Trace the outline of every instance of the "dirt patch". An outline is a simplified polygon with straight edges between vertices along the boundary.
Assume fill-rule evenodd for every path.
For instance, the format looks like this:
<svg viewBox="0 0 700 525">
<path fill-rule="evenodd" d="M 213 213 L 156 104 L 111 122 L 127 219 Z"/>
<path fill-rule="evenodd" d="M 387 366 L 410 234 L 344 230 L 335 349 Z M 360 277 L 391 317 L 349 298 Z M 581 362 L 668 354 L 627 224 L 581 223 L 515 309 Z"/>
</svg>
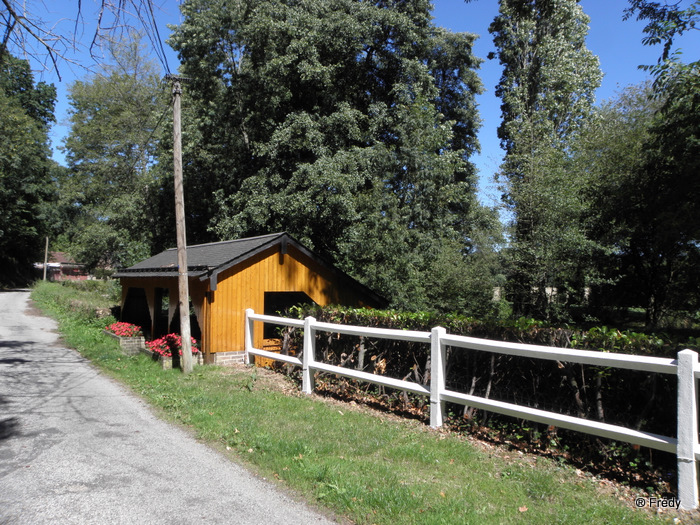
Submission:
<svg viewBox="0 0 700 525">
<path fill-rule="evenodd" d="M 283 393 L 292 396 L 301 395 L 298 387 L 294 381 L 285 375 L 265 368 L 257 368 L 242 364 L 234 364 L 222 368 L 222 373 L 232 375 L 244 375 L 250 378 L 250 389 L 256 391 L 271 391 Z"/>
<path fill-rule="evenodd" d="M 44 317 L 44 314 L 36 307 L 35 303 L 31 300 L 29 300 L 26 308 L 24 312 L 26 316 L 43 317 Z"/>
</svg>

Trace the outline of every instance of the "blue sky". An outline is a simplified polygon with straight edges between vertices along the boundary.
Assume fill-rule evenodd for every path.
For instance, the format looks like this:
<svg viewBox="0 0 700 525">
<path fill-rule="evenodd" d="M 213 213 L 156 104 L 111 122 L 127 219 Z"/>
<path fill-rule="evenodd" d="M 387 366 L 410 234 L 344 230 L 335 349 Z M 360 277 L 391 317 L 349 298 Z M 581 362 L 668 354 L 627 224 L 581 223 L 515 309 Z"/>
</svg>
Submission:
<svg viewBox="0 0 700 525">
<path fill-rule="evenodd" d="M 628 4 L 626 0 L 581 0 L 580 4 L 591 19 L 589 35 L 587 39 L 588 48 L 599 57 L 604 76 L 602 85 L 596 94 L 599 101 L 613 97 L 622 87 L 642 82 L 646 77 L 646 73 L 638 69 L 639 64 L 655 64 L 660 52 L 660 47 L 646 47 L 641 44 L 643 24 L 634 20 L 622 21 L 623 11 Z M 488 205 L 496 204 L 499 197 L 493 178 L 503 155 L 496 133 L 500 118 L 500 101 L 493 93 L 502 71 L 496 60 L 485 60 L 479 72 L 486 91 L 477 99 L 482 120 L 482 128 L 479 135 L 482 151 L 474 160 L 480 173 L 479 192 L 480 201 Z M 498 11 L 497 0 L 476 0 L 468 4 L 461 0 L 435 0 L 433 13 L 436 24 L 456 32 L 471 32 L 480 36 L 475 45 L 475 54 L 484 59 L 494 48 L 488 27 Z M 61 64 L 62 82 L 49 70 L 40 77 L 46 81 L 55 83 L 58 90 L 57 113 L 58 124 L 53 127 L 52 138 L 54 146 L 58 146 L 68 130 L 64 123 L 68 111 L 67 89 L 69 84 L 85 75 L 85 70 L 76 65 Z M 170 33 L 165 24 L 179 24 L 178 0 L 164 0 L 156 14 L 161 36 L 165 40 Z M 58 0 L 48 5 L 49 12 L 44 15 L 46 20 L 58 20 L 63 18 L 67 24 L 76 15 L 76 2 L 69 0 Z M 177 69 L 178 61 L 174 53 L 166 46 L 168 53 L 167 60 L 172 73 Z M 89 20 L 90 2 L 83 0 L 84 19 Z M 76 60 L 89 66 L 89 57 L 78 54 Z M 83 36 L 86 41 L 92 38 L 91 28 L 84 28 Z M 57 150 L 53 158 L 62 163 L 63 157 Z M 693 55 L 697 55 L 697 42 L 694 51 Z"/>
<path fill-rule="evenodd" d="M 623 22 L 623 11 L 628 5 L 627 0 L 581 0 L 580 5 L 591 20 L 586 46 L 599 58 L 604 77 L 601 86 L 596 94 L 597 101 L 609 99 L 626 86 L 641 83 L 648 77 L 647 73 L 638 69 L 639 64 L 655 64 L 662 48 L 641 45 L 644 23 L 632 19 Z M 497 60 L 487 60 L 482 64 L 480 75 L 486 91 L 478 99 L 480 115 L 483 122 L 479 136 L 482 152 L 475 160 L 480 175 L 479 188 L 480 201 L 488 205 L 494 205 L 501 198 L 493 180 L 503 155 L 496 132 L 500 119 L 500 100 L 493 94 L 501 75 L 501 68 Z M 489 25 L 498 12 L 498 2 L 494 0 L 476 0 L 468 4 L 461 0 L 436 0 L 433 14 L 436 24 L 456 32 L 468 31 L 480 35 L 475 45 L 475 55 L 485 59 L 488 53 L 495 50 L 491 36 L 488 32 Z"/>
</svg>

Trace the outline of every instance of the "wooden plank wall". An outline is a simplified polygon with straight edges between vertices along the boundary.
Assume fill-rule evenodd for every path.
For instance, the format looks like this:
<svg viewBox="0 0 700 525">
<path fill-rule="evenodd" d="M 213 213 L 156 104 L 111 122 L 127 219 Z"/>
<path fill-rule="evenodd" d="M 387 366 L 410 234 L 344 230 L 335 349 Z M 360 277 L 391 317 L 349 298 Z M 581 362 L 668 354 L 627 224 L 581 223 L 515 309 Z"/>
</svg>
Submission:
<svg viewBox="0 0 700 525">
<path fill-rule="evenodd" d="M 288 253 L 282 255 L 278 245 L 248 260 L 220 273 L 216 291 L 209 291 L 209 282 L 190 279 L 190 295 L 195 304 L 202 335 L 202 350 L 207 353 L 244 351 L 244 313 L 246 308 L 252 308 L 257 312 L 263 312 L 265 292 L 304 292 L 318 305 L 339 304 L 350 306 L 362 306 L 367 304 L 367 299 L 351 285 L 341 281 L 333 271 L 305 255 L 293 246 L 288 246 Z M 177 282 L 175 278 L 151 277 L 147 278 L 122 278 L 122 306 L 129 287 L 143 288 L 152 303 L 156 288 L 169 288 L 171 294 L 177 295 Z M 254 343 L 259 349 L 262 345 L 263 323 L 256 323 L 256 338 Z M 155 304 L 149 304 L 152 316 Z"/>
<path fill-rule="evenodd" d="M 362 297 L 349 287 L 338 281 L 330 270 L 296 250 L 293 246 L 289 246 L 287 254 L 281 255 L 278 247 L 271 248 L 255 257 L 220 274 L 217 289 L 212 295 L 213 299 L 209 306 L 210 323 L 210 335 L 209 348 L 211 352 L 244 351 L 244 313 L 246 308 L 252 308 L 257 312 L 264 312 L 264 292 L 304 292 L 318 305 L 339 304 L 362 306 Z M 262 323 L 256 323 L 254 344 L 260 349 L 262 343 Z"/>
</svg>

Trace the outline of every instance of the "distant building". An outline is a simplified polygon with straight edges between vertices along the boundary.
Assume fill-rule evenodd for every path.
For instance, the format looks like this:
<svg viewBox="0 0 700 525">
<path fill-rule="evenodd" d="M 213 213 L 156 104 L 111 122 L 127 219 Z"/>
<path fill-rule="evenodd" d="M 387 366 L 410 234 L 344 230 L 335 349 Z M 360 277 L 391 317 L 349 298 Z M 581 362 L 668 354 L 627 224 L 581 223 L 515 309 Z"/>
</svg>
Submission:
<svg viewBox="0 0 700 525">
<path fill-rule="evenodd" d="M 67 254 L 63 252 L 49 252 L 49 256 L 46 271 L 46 279 L 52 281 L 79 280 L 87 280 L 89 275 L 84 264 L 77 263 Z M 38 274 L 39 279 L 43 277 L 44 269 L 44 262 L 34 263 L 34 267 Z"/>
</svg>

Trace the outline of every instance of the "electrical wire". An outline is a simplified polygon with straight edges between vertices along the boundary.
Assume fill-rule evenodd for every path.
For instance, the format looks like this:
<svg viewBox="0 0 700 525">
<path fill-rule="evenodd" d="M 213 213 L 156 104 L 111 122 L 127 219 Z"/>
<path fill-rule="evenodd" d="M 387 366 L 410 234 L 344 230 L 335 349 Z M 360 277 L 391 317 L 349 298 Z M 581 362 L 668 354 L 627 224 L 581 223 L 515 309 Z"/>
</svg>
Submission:
<svg viewBox="0 0 700 525">
<path fill-rule="evenodd" d="M 158 25 L 156 19 L 153 9 L 153 1 L 147 1 L 148 15 L 148 20 L 152 30 L 155 35 L 157 44 L 151 39 L 156 54 L 164 67 L 167 74 L 172 74 L 170 69 L 160 33 L 158 29 Z"/>
</svg>

